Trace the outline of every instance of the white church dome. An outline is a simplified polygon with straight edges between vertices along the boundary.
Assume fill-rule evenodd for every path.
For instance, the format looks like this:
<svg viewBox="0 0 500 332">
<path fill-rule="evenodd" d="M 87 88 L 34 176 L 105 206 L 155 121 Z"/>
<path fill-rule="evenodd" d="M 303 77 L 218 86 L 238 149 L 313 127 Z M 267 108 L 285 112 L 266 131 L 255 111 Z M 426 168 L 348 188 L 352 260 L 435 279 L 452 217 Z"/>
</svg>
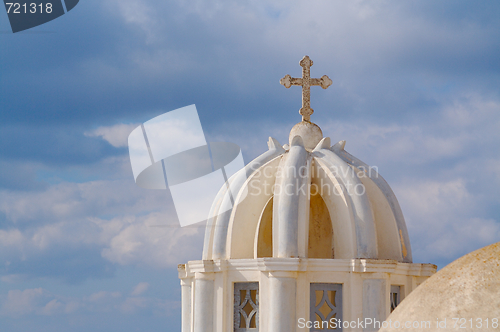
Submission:
<svg viewBox="0 0 500 332">
<path fill-rule="evenodd" d="M 431 331 L 455 331 L 463 329 L 469 331 L 497 331 L 500 326 L 500 241 L 468 254 L 452 262 L 427 280 L 413 291 L 394 311 L 387 319 L 391 324 L 380 330 L 385 332 L 392 331 L 402 331 L 396 325 L 411 321 L 411 326 L 406 327 L 404 331 L 419 331 L 424 330 L 422 322 L 426 322 Z"/>
<path fill-rule="evenodd" d="M 375 168 L 370 167 L 344 150 L 345 140 L 332 146 L 329 137 L 324 138 L 321 129 L 309 120 L 313 110 L 310 106 L 310 88 L 317 85 L 325 89 L 333 83 L 326 74 L 319 78 L 311 78 L 310 69 L 314 62 L 306 55 L 299 63 L 302 68 L 302 77 L 285 76 L 279 82 L 287 88 L 294 86 L 302 86 L 302 121 L 292 128 L 288 143 L 282 146 L 275 138 L 269 138 L 267 151 L 236 172 L 219 191 L 212 205 L 206 228 L 202 260 L 192 261 L 178 266 L 182 289 L 182 332 L 227 332 L 262 331 L 287 332 L 307 329 L 320 331 L 333 330 L 332 320 L 345 330 L 350 330 L 352 322 L 383 321 L 403 298 L 436 271 L 436 265 L 412 263 L 411 248 L 403 215 L 394 193 Z M 362 330 L 372 331 L 375 324 Z"/>
<path fill-rule="evenodd" d="M 412 263 L 411 248 L 406 226 L 400 206 L 388 183 L 379 175 L 376 168 L 372 168 L 344 150 L 345 140 L 332 146 L 328 137 L 322 138 L 321 128 L 308 121 L 303 121 L 292 128 L 289 145 L 282 146 L 275 138 L 269 138 L 269 150 L 252 161 L 242 170 L 229 179 L 229 191 L 226 186 L 221 189 L 212 206 L 205 234 L 203 260 L 258 258 L 262 257 L 293 258 L 353 259 L 388 259 L 406 263 Z"/>
</svg>

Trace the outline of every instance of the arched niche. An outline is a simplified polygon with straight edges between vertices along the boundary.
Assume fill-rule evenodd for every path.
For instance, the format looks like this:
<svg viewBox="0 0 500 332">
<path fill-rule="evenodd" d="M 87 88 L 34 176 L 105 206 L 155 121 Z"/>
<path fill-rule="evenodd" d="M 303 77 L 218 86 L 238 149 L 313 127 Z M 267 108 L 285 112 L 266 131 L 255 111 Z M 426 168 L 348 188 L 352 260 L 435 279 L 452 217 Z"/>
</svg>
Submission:
<svg viewBox="0 0 500 332">
<path fill-rule="evenodd" d="M 267 203 L 261 215 L 258 228 L 258 231 L 256 235 L 255 246 L 255 258 L 268 257 L 272 257 L 273 253 L 272 228 L 273 202 L 273 197 L 271 197 Z"/>
<path fill-rule="evenodd" d="M 235 200 L 235 206 L 232 211 L 229 224 L 227 243 L 228 250 L 227 259 L 233 259 L 254 258 L 254 249 L 255 235 L 258 231 L 259 220 L 266 204 L 273 195 L 272 190 L 276 178 L 275 174 L 280 161 L 281 157 L 277 157 L 267 163 L 249 177 L 243 186 L 247 191 L 245 194 L 242 189 Z"/>
<path fill-rule="evenodd" d="M 334 258 L 333 228 L 331 218 L 327 207 L 319 192 L 312 191 L 310 198 L 309 231 L 308 238 L 308 258 L 315 258 L 330 259 Z"/>
<path fill-rule="evenodd" d="M 333 242 L 335 258 L 342 259 L 349 259 L 356 258 L 356 250 L 357 244 L 352 212 L 352 205 L 342 186 L 333 175 L 327 174 L 328 168 L 323 168 L 317 160 L 314 160 L 312 167 L 312 182 L 311 193 L 318 192 L 321 196 L 325 205 L 327 206 L 331 222 L 333 233 Z"/>
<path fill-rule="evenodd" d="M 330 259 L 334 258 L 333 230 L 331 217 L 328 208 L 320 194 L 317 192 L 312 192 L 310 198 L 310 208 L 308 238 L 308 258 L 317 258 Z M 273 196 L 268 201 L 260 216 L 259 223 L 254 245 L 254 258 L 272 257 L 273 250 L 272 233 Z"/>
</svg>

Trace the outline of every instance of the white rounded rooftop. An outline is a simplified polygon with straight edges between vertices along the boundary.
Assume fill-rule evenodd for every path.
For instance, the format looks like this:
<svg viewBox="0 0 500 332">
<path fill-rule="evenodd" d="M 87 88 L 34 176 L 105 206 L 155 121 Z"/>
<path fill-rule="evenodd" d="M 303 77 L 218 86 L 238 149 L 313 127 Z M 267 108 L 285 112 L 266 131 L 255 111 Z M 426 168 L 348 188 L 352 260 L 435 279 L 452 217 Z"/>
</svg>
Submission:
<svg viewBox="0 0 500 332">
<path fill-rule="evenodd" d="M 290 135 L 290 145 L 283 146 L 275 139 L 269 137 L 269 150 L 252 161 L 229 180 L 230 191 L 225 186 L 220 190 L 212 206 L 206 229 L 203 256 L 204 260 L 257 258 L 262 257 L 342 259 L 388 259 L 411 264 L 412 260 L 410 243 L 404 218 L 397 200 L 391 188 L 378 172 L 344 150 L 345 140 L 331 146 L 329 138 L 322 138 L 321 129 L 314 124 L 301 122 L 294 127 Z"/>
<path fill-rule="evenodd" d="M 400 303 L 387 319 L 393 322 L 431 322 L 431 331 L 452 331 L 461 330 L 465 327 L 467 331 L 492 331 L 500 329 L 500 241 L 468 254 L 452 262 L 420 285 Z M 402 331 L 394 326 L 387 326 L 387 328 L 382 328 L 380 332 L 397 331 Z M 411 326 L 404 331 L 421 331 L 424 329 Z M 474 328 L 469 328 L 471 323 Z"/>
</svg>

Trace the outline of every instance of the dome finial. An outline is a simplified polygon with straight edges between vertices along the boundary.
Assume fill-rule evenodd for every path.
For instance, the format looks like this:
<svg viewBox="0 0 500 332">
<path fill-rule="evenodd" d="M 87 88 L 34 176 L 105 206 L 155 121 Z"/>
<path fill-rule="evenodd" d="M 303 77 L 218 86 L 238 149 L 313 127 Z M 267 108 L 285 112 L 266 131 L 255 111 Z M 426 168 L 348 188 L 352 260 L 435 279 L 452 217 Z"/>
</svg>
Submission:
<svg viewBox="0 0 500 332">
<path fill-rule="evenodd" d="M 313 61 L 306 55 L 299 63 L 302 68 L 302 78 L 293 78 L 288 74 L 280 80 L 280 84 L 284 85 L 286 88 L 290 88 L 293 85 L 297 85 L 302 86 L 302 108 L 298 111 L 302 116 L 302 120 L 305 121 L 310 122 L 310 117 L 314 111 L 310 106 L 310 86 L 320 86 L 324 89 L 328 88 L 332 84 L 332 80 L 326 75 L 324 75 L 320 78 L 310 78 L 310 68 L 313 64 Z"/>
</svg>

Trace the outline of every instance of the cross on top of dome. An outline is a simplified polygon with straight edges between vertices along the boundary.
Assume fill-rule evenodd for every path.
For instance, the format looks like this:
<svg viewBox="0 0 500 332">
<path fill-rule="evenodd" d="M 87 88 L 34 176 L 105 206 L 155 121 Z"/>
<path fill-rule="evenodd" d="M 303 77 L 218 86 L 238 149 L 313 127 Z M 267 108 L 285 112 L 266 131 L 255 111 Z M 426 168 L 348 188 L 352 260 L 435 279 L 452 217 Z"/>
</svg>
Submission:
<svg viewBox="0 0 500 332">
<path fill-rule="evenodd" d="M 320 78 L 310 78 L 310 68 L 313 64 L 313 61 L 306 55 L 299 63 L 302 68 L 302 78 L 294 78 L 287 74 L 280 80 L 280 84 L 284 85 L 286 88 L 290 88 L 293 85 L 297 85 L 302 86 L 302 108 L 298 111 L 302 116 L 302 120 L 305 121 L 310 122 L 310 117 L 314 111 L 310 106 L 310 86 L 320 86 L 324 89 L 328 88 L 332 84 L 332 80 L 326 75 L 324 75 Z"/>
</svg>

